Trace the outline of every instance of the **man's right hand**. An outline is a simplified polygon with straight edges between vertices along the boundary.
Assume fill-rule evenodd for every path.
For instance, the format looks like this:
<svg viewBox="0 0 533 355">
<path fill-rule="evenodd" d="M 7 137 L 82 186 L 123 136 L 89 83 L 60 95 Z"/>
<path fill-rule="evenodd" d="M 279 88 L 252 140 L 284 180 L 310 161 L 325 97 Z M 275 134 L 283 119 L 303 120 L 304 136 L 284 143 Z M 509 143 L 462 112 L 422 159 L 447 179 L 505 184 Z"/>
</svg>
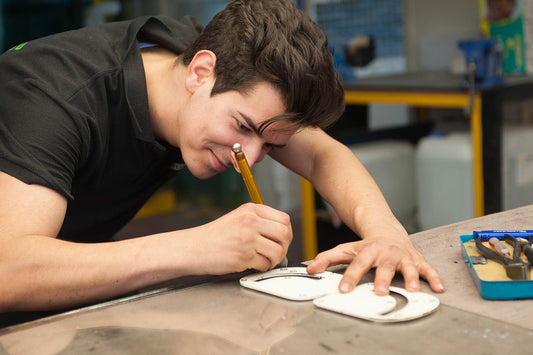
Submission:
<svg viewBox="0 0 533 355">
<path fill-rule="evenodd" d="M 286 254 L 293 236 L 289 215 L 266 205 L 247 203 L 212 222 L 199 227 L 200 231 L 197 236 L 199 245 L 197 259 L 199 264 L 197 268 L 207 274 L 224 274 L 243 271 L 247 269 L 254 269 L 260 271 L 265 271 L 274 267 L 282 261 Z"/>
</svg>

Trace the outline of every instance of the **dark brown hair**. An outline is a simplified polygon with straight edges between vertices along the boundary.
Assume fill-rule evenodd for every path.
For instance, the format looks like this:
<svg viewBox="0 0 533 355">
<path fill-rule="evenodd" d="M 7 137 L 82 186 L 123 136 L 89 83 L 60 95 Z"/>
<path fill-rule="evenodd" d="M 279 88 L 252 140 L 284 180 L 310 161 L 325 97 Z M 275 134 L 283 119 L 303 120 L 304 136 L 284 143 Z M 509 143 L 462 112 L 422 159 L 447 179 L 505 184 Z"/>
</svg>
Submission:
<svg viewBox="0 0 533 355">
<path fill-rule="evenodd" d="M 213 18 L 197 38 L 182 55 L 183 64 L 188 65 L 196 53 L 201 50 L 209 50 L 215 53 L 217 60 L 215 68 L 216 79 L 211 95 L 234 90 L 244 94 L 250 92 L 258 82 L 266 81 L 274 85 L 279 91 L 287 108 L 286 113 L 262 123 L 262 130 L 274 122 L 282 120 L 291 121 L 295 127 L 311 126 L 325 128 L 333 124 L 344 111 L 344 93 L 340 79 L 333 65 L 332 55 L 327 47 L 327 37 L 319 27 L 303 12 L 286 0 L 238 0 L 231 3 Z"/>
</svg>

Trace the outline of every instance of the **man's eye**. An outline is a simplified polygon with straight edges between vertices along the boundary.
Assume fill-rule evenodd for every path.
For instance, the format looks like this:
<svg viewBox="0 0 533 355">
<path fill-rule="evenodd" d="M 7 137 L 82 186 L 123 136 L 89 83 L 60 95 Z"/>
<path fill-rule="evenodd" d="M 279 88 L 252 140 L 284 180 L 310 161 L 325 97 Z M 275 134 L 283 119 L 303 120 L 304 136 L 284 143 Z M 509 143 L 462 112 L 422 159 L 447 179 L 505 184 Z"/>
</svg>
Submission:
<svg viewBox="0 0 533 355">
<path fill-rule="evenodd" d="M 240 122 L 238 120 L 238 128 L 241 130 L 245 131 L 249 131 L 249 128 Z"/>
</svg>

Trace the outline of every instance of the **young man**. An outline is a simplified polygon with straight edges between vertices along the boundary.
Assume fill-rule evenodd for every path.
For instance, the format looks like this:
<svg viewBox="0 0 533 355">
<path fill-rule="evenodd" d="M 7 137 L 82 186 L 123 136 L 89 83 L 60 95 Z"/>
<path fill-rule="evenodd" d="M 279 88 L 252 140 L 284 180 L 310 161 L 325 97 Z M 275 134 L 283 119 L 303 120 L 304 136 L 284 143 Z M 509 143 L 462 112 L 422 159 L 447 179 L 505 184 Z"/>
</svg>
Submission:
<svg viewBox="0 0 533 355">
<path fill-rule="evenodd" d="M 425 277 L 436 292 L 444 290 L 438 274 L 413 247 L 405 231 L 392 214 L 374 181 L 352 153 L 320 129 L 333 123 L 343 110 L 343 90 L 333 65 L 324 34 L 303 13 L 284 0 L 237 0 L 214 18 L 202 33 L 197 21 L 188 17 L 180 21 L 164 17 L 147 17 L 59 34 L 17 46 L 0 57 L 1 96 L 0 101 L 0 256 L 0 311 L 62 309 L 108 299 L 149 285 L 185 275 L 223 274 L 251 269 L 266 271 L 282 261 L 292 237 L 289 215 L 264 205 L 246 204 L 209 223 L 193 228 L 116 242 L 108 240 L 134 215 L 150 195 L 184 164 L 194 176 L 204 179 L 230 168 L 237 168 L 231 146 L 240 142 L 251 166 L 267 154 L 311 181 L 323 197 L 333 205 L 341 217 L 363 240 L 342 245 L 319 255 L 307 270 L 315 274 L 336 263 L 350 263 L 339 286 L 342 292 L 350 291 L 369 269 L 376 266 L 376 293 L 385 295 L 396 271 L 403 273 L 408 291 L 419 289 L 419 277 Z"/>
</svg>

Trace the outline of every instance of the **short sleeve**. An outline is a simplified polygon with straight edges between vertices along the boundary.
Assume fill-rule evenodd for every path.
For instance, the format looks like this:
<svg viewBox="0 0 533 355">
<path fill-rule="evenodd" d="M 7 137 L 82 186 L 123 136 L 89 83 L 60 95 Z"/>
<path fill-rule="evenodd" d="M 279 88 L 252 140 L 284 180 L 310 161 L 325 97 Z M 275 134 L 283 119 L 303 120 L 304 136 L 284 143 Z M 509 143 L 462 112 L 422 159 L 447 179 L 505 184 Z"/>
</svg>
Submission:
<svg viewBox="0 0 533 355">
<path fill-rule="evenodd" d="M 17 81 L 11 81 L 3 85 L 2 94 L 0 98 L 0 170 L 28 184 L 39 184 L 53 189 L 72 200 L 71 189 L 72 180 L 83 154 L 87 154 L 87 144 L 90 139 L 89 132 L 82 120 L 76 119 L 80 114 L 76 109 L 57 96 L 44 85 L 35 80 L 26 79 Z"/>
</svg>

